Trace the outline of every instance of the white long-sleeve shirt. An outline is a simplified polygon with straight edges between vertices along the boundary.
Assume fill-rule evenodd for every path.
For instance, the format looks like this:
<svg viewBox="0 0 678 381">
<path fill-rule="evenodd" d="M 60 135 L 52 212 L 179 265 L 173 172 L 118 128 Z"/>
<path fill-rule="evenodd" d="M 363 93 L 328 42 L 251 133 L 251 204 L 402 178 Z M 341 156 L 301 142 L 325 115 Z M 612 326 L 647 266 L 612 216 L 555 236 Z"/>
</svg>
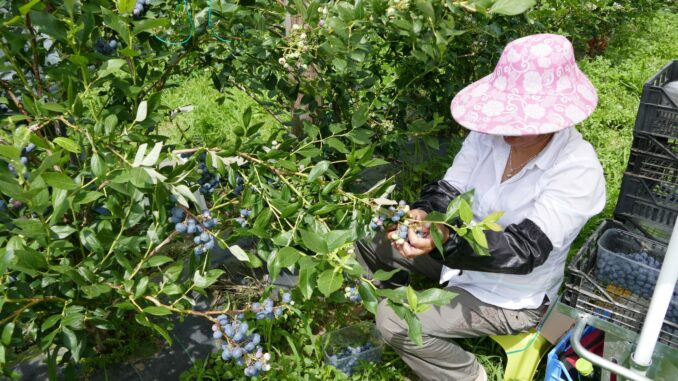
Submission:
<svg viewBox="0 0 678 381">
<path fill-rule="evenodd" d="M 529 219 L 538 225 L 552 243 L 553 249 L 545 263 L 537 267 L 529 274 L 521 275 L 481 272 L 464 270 L 459 276 L 459 271 L 443 266 L 440 282 L 449 281 L 448 286 L 457 286 L 466 290 L 482 301 L 508 309 L 538 308 L 542 303 L 545 295 L 552 301 L 556 298 L 558 290 L 563 279 L 565 263 L 570 246 L 588 219 L 601 211 L 605 204 L 605 183 L 602 167 L 593 148 L 575 128 L 567 128 L 556 133 L 546 147 L 517 174 L 502 183 L 501 178 L 511 149 L 501 136 L 471 132 L 443 178 L 463 193 L 475 188 L 473 204 L 474 218 L 478 221 L 496 211 L 505 211 L 498 223 L 505 226 Z"/>
</svg>

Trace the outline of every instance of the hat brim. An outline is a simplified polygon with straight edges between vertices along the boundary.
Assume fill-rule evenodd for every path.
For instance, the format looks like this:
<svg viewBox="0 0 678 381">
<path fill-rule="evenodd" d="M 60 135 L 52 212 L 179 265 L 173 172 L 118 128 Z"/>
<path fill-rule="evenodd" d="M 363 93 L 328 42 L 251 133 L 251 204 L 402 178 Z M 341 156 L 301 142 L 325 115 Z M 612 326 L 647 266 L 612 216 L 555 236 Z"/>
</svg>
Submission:
<svg viewBox="0 0 678 381">
<path fill-rule="evenodd" d="M 539 93 L 541 84 L 537 81 L 535 86 L 514 87 L 496 80 L 493 74 L 488 75 L 462 89 L 453 99 L 450 106 L 453 118 L 465 128 L 483 133 L 506 136 L 518 136 L 544 134 L 558 131 L 579 124 L 594 112 L 598 99 L 595 88 L 584 74 L 577 67 L 574 84 L 569 78 L 557 84 L 558 89 L 551 94 Z M 544 81 L 555 80 L 554 78 L 540 78 Z"/>
</svg>

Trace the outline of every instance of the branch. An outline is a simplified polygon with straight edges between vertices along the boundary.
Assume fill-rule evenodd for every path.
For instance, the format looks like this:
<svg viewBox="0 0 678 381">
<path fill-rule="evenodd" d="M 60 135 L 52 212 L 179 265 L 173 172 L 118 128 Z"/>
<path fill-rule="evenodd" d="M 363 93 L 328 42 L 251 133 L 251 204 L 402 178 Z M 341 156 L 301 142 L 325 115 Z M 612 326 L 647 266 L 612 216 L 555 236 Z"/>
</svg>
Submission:
<svg viewBox="0 0 678 381">
<path fill-rule="evenodd" d="M 284 125 L 284 123 L 275 113 L 265 106 L 264 102 L 261 101 L 257 98 L 246 88 L 230 79 L 227 81 L 233 86 L 234 86 L 243 92 L 249 97 L 253 100 L 278 122 L 282 125 Z"/>
<path fill-rule="evenodd" d="M 37 41 L 35 32 L 33 28 L 29 13 L 26 13 L 25 19 L 26 25 L 31 35 L 31 46 L 33 54 L 32 70 L 36 81 L 37 87 L 37 95 L 39 98 L 42 97 L 42 83 L 40 75 L 38 57 Z"/>
<path fill-rule="evenodd" d="M 30 117 L 23 105 L 14 94 L 11 90 L 9 86 L 7 81 L 3 80 L 0 80 L 0 85 L 5 91 L 9 97 L 19 110 L 20 112 L 26 116 Z"/>
<path fill-rule="evenodd" d="M 184 57 L 185 58 L 193 49 L 186 49 L 182 52 L 177 54 L 171 59 L 169 64 L 159 79 L 148 88 L 140 93 L 138 99 L 144 99 L 147 94 L 154 89 L 158 89 L 163 88 L 167 80 Z"/>
</svg>

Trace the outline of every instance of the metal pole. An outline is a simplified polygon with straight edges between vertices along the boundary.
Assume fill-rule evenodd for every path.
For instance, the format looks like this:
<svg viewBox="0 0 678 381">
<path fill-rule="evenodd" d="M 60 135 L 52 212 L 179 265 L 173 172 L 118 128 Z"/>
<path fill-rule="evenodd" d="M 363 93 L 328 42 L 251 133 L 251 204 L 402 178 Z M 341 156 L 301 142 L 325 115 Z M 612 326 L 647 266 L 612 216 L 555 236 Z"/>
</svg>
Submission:
<svg viewBox="0 0 678 381">
<path fill-rule="evenodd" d="M 672 296 L 675 285 L 678 280 L 678 224 L 674 224 L 673 230 L 659 275 L 657 282 L 638 342 L 636 349 L 631 358 L 631 365 L 633 370 L 640 374 L 644 374 L 651 363 L 651 360 L 667 310 L 672 300 Z"/>
</svg>

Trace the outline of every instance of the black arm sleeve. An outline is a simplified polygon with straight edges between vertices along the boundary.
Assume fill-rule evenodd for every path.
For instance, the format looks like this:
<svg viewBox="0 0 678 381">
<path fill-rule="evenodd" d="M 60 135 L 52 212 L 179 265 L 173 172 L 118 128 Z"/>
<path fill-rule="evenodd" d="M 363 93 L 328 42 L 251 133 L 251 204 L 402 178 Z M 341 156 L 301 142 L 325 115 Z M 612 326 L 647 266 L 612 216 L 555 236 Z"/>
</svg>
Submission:
<svg viewBox="0 0 678 381">
<path fill-rule="evenodd" d="M 484 232 L 488 242 L 489 256 L 482 256 L 475 253 L 467 241 L 452 232 L 449 239 L 444 244 L 445 255 L 442 263 L 451 268 L 465 270 L 499 273 L 516 274 L 528 274 L 546 261 L 553 248 L 551 241 L 539 227 L 532 220 L 526 219 L 518 224 L 511 224 L 502 232 L 496 232 L 488 230 Z"/>
<path fill-rule="evenodd" d="M 421 209 L 428 213 L 434 210 L 442 213 L 446 213 L 449 203 L 462 193 L 445 180 L 439 180 L 425 186 L 422 192 L 420 199 L 415 202 L 411 205 L 411 209 Z"/>
</svg>

